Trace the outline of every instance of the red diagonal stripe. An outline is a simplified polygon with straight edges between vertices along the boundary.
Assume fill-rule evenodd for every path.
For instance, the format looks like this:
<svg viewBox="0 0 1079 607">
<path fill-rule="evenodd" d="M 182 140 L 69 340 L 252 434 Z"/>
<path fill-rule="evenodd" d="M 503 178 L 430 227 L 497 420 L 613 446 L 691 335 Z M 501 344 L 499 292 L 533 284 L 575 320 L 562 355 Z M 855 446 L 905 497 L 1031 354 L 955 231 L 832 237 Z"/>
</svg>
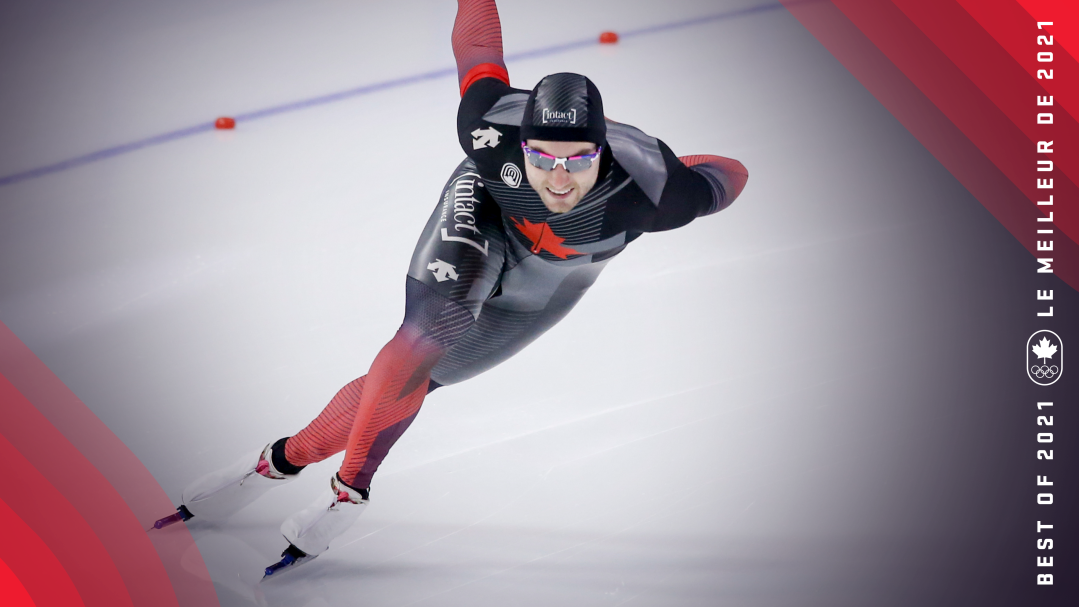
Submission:
<svg viewBox="0 0 1079 607">
<path fill-rule="evenodd" d="M 1079 116 L 1079 64 L 1065 46 L 1065 39 L 1059 35 L 1062 24 L 1058 19 L 1063 16 L 1068 22 L 1067 13 L 1056 6 L 1051 9 L 1057 20 L 1053 26 L 1046 26 L 1040 34 L 1053 35 L 1053 46 L 1038 45 L 1036 36 L 1032 36 L 1031 27 L 1018 27 L 1017 24 L 1034 24 L 1039 20 L 1038 16 L 1029 12 L 1014 0 L 958 0 L 958 2 L 1031 78 L 1035 78 L 1037 69 L 1042 66 L 1033 60 L 1037 52 L 1047 50 L 1054 52 L 1054 66 L 1063 75 L 1050 80 L 1037 80 L 1038 84 L 1055 97 L 1055 103 L 1066 110 L 1074 118 Z M 1046 7 L 1042 7 L 1037 13 L 1044 13 Z M 1052 3 L 1040 2 L 1041 6 Z"/>
<path fill-rule="evenodd" d="M 886 0 L 833 0 L 835 5 L 921 92 L 1023 192 L 1031 204 L 1047 192 L 1036 190 L 1033 139 L 1026 137 L 1022 132 L 895 4 Z M 953 27 L 955 38 L 973 38 L 956 19 L 956 11 L 947 14 L 937 9 L 919 6 L 923 19 L 939 37 L 946 38 Z M 1075 200 L 1079 193 L 1074 184 L 1054 170 L 1054 189 L 1057 200 Z M 1057 225 L 1075 241 L 1079 240 L 1079 225 L 1070 214 L 1057 212 L 1054 216 Z M 1045 93 L 1040 87 L 1028 87 L 1026 91 L 1028 121 L 1033 121 L 1038 109 L 1034 104 L 1035 90 Z M 1007 85 L 1021 87 L 1030 81 L 1020 69 L 1018 73 L 1002 73 Z M 1028 236 L 1034 227 L 1004 224 L 1022 241 L 1033 242 Z M 989 56 L 988 61 L 999 63 L 1003 56 L 1010 64 L 1010 56 L 1002 52 Z M 1040 129 L 1046 139 L 1055 132 L 1058 125 Z M 966 43 L 982 52 L 990 52 L 973 39 Z M 951 4 L 950 0 L 939 0 L 938 7 Z M 1026 24 L 1033 33 L 1036 26 L 1032 23 Z M 931 24 L 935 17 L 940 21 L 937 25 Z"/>
<path fill-rule="evenodd" d="M 1053 33 L 1059 36 L 1062 41 L 1062 45 L 1075 56 L 1079 56 L 1079 14 L 1079 6 L 1072 0 L 1017 0 L 1019 4 L 1032 16 L 1039 21 L 1054 21 Z"/>
<path fill-rule="evenodd" d="M 882 28 L 878 20 L 896 18 L 889 10 L 880 10 L 871 25 L 869 19 L 854 21 L 888 56 L 1033 202 L 1047 193 L 1035 189 L 1035 177 L 1054 177 L 1054 199 L 1059 199 L 1054 216 L 1056 225 L 1075 241 L 1079 241 L 1079 219 L 1072 213 L 1060 213 L 1064 202 L 1079 197 L 1075 182 L 1079 180 L 1079 150 L 1068 142 L 1079 141 L 1079 125 L 1073 117 L 1057 105 L 1039 108 L 1035 102 L 1037 96 L 1049 97 L 1049 91 L 1031 73 L 1035 66 L 1056 68 L 1054 74 L 1067 75 L 1060 62 L 1071 57 L 1056 47 L 1052 65 L 1037 63 L 1036 22 L 1029 16 L 1012 24 L 1012 29 L 1026 34 L 1026 47 L 1019 63 L 954 0 L 939 0 L 929 3 L 919 0 L 896 0 L 895 4 L 910 21 L 911 30 L 899 19 Z M 1044 157 L 1053 161 L 1056 169 L 1052 174 L 1035 175 L 1033 157 L 1036 143 L 1040 140 L 1055 140 L 1054 153 Z M 1054 113 L 1053 125 L 1037 125 L 1035 117 L 1040 110 Z M 903 46 L 918 49 L 915 57 L 903 52 Z M 1061 180 L 1061 172 L 1069 178 Z"/>
<path fill-rule="evenodd" d="M 989 121 L 1017 146 L 1029 146 L 1029 139 L 895 6 L 883 0 L 838 1 L 807 4 L 784 2 L 790 11 L 1033 255 L 1054 257 L 1057 273 L 1072 286 L 1079 288 L 1079 246 L 1058 230 L 1054 238 L 1056 248 L 1052 255 L 1035 251 L 1036 227 L 1046 227 L 1035 220 L 1043 215 L 1030 200 L 1039 197 L 1034 190 L 1035 169 L 1033 149 L 1027 147 L 1022 159 L 995 139 L 992 133 L 979 131 L 978 120 Z M 996 165 L 946 113 L 951 112 L 991 153 L 1000 155 L 1001 165 Z M 1056 192 L 1075 191 L 1075 187 L 1059 170 L 1054 173 Z M 1056 212 L 1054 220 L 1067 216 Z M 962 99 L 972 102 L 965 107 Z M 1029 185 L 1017 186 L 1016 181 Z"/>
</svg>

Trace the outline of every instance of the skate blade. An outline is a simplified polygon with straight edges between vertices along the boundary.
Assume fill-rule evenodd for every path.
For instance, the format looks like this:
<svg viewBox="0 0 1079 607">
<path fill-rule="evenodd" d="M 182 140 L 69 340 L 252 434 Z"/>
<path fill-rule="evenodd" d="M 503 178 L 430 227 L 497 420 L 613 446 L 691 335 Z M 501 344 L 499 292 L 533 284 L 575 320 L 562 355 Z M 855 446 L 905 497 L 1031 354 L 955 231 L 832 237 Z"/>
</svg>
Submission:
<svg viewBox="0 0 1079 607">
<path fill-rule="evenodd" d="M 265 581 L 272 577 L 276 579 L 281 576 L 284 572 L 296 569 L 298 566 L 316 559 L 317 555 L 310 555 L 298 558 L 286 554 L 280 561 L 271 565 L 264 570 L 264 575 L 261 581 Z"/>
<path fill-rule="evenodd" d="M 147 532 L 155 529 L 159 530 L 179 522 L 190 520 L 193 516 L 184 505 L 180 505 L 175 513 L 157 520 Z"/>
</svg>

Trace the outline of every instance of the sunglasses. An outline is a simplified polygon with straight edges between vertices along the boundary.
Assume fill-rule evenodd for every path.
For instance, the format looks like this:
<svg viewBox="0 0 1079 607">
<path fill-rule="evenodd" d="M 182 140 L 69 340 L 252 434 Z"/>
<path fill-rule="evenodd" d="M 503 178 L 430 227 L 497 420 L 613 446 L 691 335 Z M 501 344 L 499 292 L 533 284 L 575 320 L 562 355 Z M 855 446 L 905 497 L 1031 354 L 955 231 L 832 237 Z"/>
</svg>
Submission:
<svg viewBox="0 0 1079 607">
<path fill-rule="evenodd" d="M 557 157 L 534 150 L 522 142 L 521 146 L 528 162 L 533 166 L 546 171 L 551 171 L 560 164 L 568 173 L 574 173 L 584 171 L 591 167 L 595 159 L 599 157 L 603 150 L 603 146 L 599 146 L 595 152 L 591 154 L 568 157 Z"/>
</svg>

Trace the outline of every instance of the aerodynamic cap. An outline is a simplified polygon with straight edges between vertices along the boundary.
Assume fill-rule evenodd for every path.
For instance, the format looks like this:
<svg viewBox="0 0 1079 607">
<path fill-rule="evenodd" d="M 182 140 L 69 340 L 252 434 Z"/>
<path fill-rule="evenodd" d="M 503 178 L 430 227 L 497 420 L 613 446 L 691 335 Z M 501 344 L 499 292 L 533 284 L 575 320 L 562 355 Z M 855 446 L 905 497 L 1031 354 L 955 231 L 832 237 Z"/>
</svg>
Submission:
<svg viewBox="0 0 1079 607">
<path fill-rule="evenodd" d="M 601 95 L 593 83 L 582 75 L 570 73 L 558 73 L 544 77 L 530 93 L 525 107 L 520 131 L 522 140 L 533 139 L 553 141 L 587 141 L 600 145 L 604 145 L 606 129 Z"/>
</svg>

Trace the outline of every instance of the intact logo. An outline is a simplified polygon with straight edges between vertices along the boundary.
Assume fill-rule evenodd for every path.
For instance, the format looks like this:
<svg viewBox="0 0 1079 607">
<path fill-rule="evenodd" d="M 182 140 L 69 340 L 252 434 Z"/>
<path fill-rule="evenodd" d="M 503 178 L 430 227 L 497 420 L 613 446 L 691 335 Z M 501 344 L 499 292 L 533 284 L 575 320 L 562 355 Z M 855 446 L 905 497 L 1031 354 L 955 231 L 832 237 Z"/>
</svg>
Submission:
<svg viewBox="0 0 1079 607">
<path fill-rule="evenodd" d="M 493 127 L 489 127 L 486 129 L 477 129 L 471 132 L 473 138 L 473 149 L 478 150 L 487 147 L 493 148 L 498 147 L 502 134 Z"/>
<path fill-rule="evenodd" d="M 571 109 L 567 111 L 553 111 L 548 108 L 544 108 L 542 112 L 542 123 L 546 124 L 550 122 L 552 123 L 567 124 L 576 124 L 576 109 Z"/>
<path fill-rule="evenodd" d="M 1056 333 L 1046 330 L 1036 331 L 1028 340 L 1026 356 L 1028 377 L 1038 385 L 1048 386 L 1056 382 L 1062 374 L 1063 368 L 1063 348 L 1061 340 Z"/>
<path fill-rule="evenodd" d="M 522 175 L 520 169 L 513 163 L 508 162 L 503 165 L 500 175 L 504 183 L 513 188 L 519 188 L 522 180 Z"/>
<path fill-rule="evenodd" d="M 474 238 L 479 238 L 483 236 L 476 224 L 478 220 L 476 214 L 481 202 L 476 196 L 478 187 L 484 187 L 478 173 L 468 172 L 459 177 L 455 181 L 452 192 L 452 215 L 454 232 L 458 234 L 471 232 L 476 236 L 451 236 L 447 227 L 441 227 L 441 237 L 443 241 L 454 242 L 465 244 L 477 250 L 485 256 L 489 255 L 489 243 L 485 238 L 482 247 Z M 447 224 L 450 218 L 450 192 L 447 191 L 440 221 Z M 439 272 L 429 267 L 432 271 Z M 456 274 L 452 279 L 456 280 Z M 435 262 L 444 263 L 439 260 Z"/>
<path fill-rule="evenodd" d="M 455 270 L 455 266 L 446 262 L 436 258 L 436 260 L 430 263 L 427 267 L 428 270 L 433 272 L 434 276 L 438 282 L 443 282 L 449 279 L 456 281 L 458 279 L 458 275 Z"/>
</svg>

